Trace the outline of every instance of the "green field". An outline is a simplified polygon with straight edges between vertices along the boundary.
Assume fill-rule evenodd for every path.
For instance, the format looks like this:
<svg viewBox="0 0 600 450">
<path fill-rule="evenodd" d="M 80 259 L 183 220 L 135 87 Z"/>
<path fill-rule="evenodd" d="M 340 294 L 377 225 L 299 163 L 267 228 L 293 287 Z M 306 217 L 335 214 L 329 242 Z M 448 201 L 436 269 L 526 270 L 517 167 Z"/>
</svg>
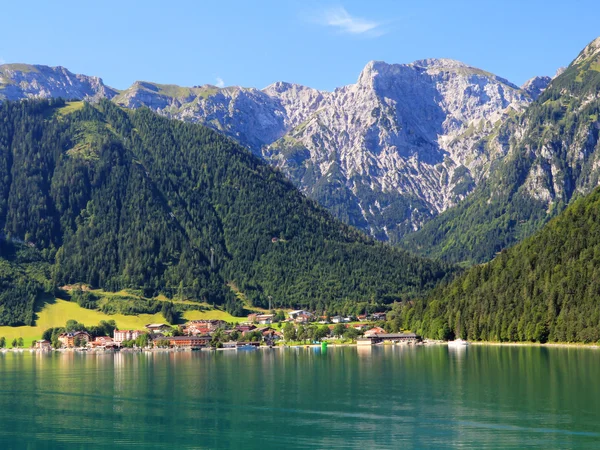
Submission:
<svg viewBox="0 0 600 450">
<path fill-rule="evenodd" d="M 0 327 L 0 336 L 5 336 L 8 347 L 13 339 L 21 337 L 25 340 L 25 346 L 29 347 L 33 341 L 40 339 L 44 330 L 53 327 L 64 326 L 67 320 L 72 319 L 89 326 L 98 324 L 101 320 L 115 320 L 119 329 L 140 329 L 150 323 L 164 323 L 165 319 L 160 313 L 154 314 L 142 314 L 135 316 L 118 314 L 108 315 L 96 310 L 85 309 L 73 302 L 58 299 L 53 303 L 48 303 L 38 312 L 35 326 L 28 326 L 14 327 L 4 326 Z M 214 309 L 209 311 L 186 311 L 183 316 L 185 320 L 219 319 L 231 322 L 240 322 L 246 318 L 237 318 L 223 311 Z"/>
</svg>

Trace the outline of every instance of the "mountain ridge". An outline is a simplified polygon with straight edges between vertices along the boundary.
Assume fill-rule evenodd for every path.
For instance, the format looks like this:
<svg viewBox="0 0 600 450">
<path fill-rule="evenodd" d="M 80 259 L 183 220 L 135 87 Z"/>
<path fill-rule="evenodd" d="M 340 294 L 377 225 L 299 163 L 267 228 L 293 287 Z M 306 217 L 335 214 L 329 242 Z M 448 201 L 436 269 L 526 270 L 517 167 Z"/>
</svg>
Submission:
<svg viewBox="0 0 600 450">
<path fill-rule="evenodd" d="M 356 83 L 327 92 L 292 83 L 276 82 L 262 89 L 234 87 L 219 88 L 207 85 L 190 88 L 140 81 L 121 91 L 105 87 L 99 78 L 69 75 L 62 84 L 51 78 L 46 86 L 31 73 L 19 97 L 18 92 L 7 81 L 6 70 L 0 67 L 0 95 L 12 99 L 34 96 L 36 85 L 40 96 L 52 97 L 52 86 L 58 86 L 56 93 L 65 98 L 78 97 L 94 101 L 103 96 L 122 106 L 133 108 L 145 106 L 168 117 L 206 125 L 233 138 L 284 172 L 306 194 L 323 204 L 339 218 L 383 240 L 397 241 L 442 211 L 464 199 L 487 173 L 489 164 L 501 154 L 501 148 L 486 148 L 480 144 L 481 138 L 494 130 L 498 121 L 526 107 L 532 100 L 530 94 L 504 79 L 490 73 L 451 59 L 426 59 L 407 64 L 392 64 L 370 61 L 361 72 Z"/>
</svg>

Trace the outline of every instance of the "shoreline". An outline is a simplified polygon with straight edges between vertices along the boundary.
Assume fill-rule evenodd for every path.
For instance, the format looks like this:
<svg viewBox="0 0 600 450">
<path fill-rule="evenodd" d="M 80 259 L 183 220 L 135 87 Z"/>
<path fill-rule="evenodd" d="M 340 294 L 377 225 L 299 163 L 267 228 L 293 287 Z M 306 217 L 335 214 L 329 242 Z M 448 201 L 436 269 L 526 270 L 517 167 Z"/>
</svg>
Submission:
<svg viewBox="0 0 600 450">
<path fill-rule="evenodd" d="M 123 353 L 178 353 L 223 351 L 230 352 L 239 350 L 236 348 L 199 348 L 195 349 L 187 348 L 168 348 L 122 349 L 117 351 L 101 349 L 46 349 L 24 348 L 5 348 L 0 350 L 0 354 L 11 353 L 15 354 L 26 353 L 44 353 L 42 354 L 61 353 L 96 354 Z M 576 348 L 597 350 L 600 349 L 600 345 L 593 343 L 554 343 L 510 342 L 479 341 L 475 342 L 469 342 L 469 346 L 494 346 L 517 347 Z M 401 344 L 386 343 L 371 345 L 359 345 L 355 343 L 331 344 L 326 345 L 328 349 L 336 348 L 351 347 L 370 349 L 374 347 L 417 347 L 440 346 L 447 346 L 449 342 L 433 341 L 427 341 L 416 344 L 409 344 L 405 343 Z M 254 350 L 272 350 L 322 348 L 321 344 L 303 344 L 301 345 L 276 345 L 271 347 L 265 346 L 259 346 Z"/>
</svg>

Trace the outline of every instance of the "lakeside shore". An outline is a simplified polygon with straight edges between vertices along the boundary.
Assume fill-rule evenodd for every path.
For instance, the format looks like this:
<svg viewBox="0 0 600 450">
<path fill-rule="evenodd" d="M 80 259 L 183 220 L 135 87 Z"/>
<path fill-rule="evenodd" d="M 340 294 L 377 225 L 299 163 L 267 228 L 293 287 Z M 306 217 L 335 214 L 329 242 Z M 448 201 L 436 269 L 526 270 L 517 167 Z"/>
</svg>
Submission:
<svg viewBox="0 0 600 450">
<path fill-rule="evenodd" d="M 237 351 L 237 348 L 199 348 L 195 349 L 189 348 L 124 348 L 119 350 L 68 348 L 46 350 L 31 348 L 5 348 L 0 350 L 0 354 L 9 353 L 70 353 L 93 354 L 124 353 L 177 353 L 199 351 L 207 352 L 214 351 L 222 351 L 226 352 Z M 587 344 L 583 343 L 542 343 L 520 342 L 491 342 L 470 342 L 469 344 L 475 346 L 497 346 L 516 347 L 565 348 L 600 349 L 600 345 L 591 343 Z M 328 343 L 326 349 L 350 347 L 362 348 L 366 349 L 383 346 L 387 347 L 391 346 L 410 347 L 439 346 L 445 346 L 449 343 L 438 341 L 426 341 L 418 344 L 406 343 L 385 343 L 373 345 L 359 345 L 356 343 Z M 321 344 L 312 344 L 275 345 L 270 347 L 268 346 L 257 346 L 254 350 L 273 350 L 322 348 Z"/>
</svg>

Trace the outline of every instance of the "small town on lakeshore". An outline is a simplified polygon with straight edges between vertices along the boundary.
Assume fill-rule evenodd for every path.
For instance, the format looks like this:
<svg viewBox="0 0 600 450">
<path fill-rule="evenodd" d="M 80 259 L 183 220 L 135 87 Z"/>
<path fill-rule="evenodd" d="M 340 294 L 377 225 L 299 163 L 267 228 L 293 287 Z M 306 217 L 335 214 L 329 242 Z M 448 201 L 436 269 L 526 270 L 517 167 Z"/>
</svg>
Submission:
<svg viewBox="0 0 600 450">
<path fill-rule="evenodd" d="M 232 323 L 217 319 L 190 320 L 184 324 L 175 326 L 163 323 L 146 324 L 142 329 L 119 329 L 114 321 L 101 321 L 98 326 L 88 327 L 74 320 L 67 321 L 65 327 L 57 327 L 46 330 L 42 338 L 34 341 L 31 346 L 31 351 L 91 351 L 95 352 L 114 351 L 169 350 L 173 351 L 212 349 L 225 350 L 267 348 L 290 346 L 304 346 L 351 345 L 366 346 L 382 344 L 420 345 L 437 341 L 424 341 L 414 333 L 392 333 L 385 330 L 386 312 L 355 316 L 318 316 L 306 310 L 294 310 L 286 313 L 282 311 L 265 314 L 255 313 L 249 314 L 245 322 Z M 15 339 L 12 343 L 12 351 L 23 351 L 23 340 Z M 9 351 L 5 338 L 0 338 L 0 346 L 4 352 Z"/>
</svg>

